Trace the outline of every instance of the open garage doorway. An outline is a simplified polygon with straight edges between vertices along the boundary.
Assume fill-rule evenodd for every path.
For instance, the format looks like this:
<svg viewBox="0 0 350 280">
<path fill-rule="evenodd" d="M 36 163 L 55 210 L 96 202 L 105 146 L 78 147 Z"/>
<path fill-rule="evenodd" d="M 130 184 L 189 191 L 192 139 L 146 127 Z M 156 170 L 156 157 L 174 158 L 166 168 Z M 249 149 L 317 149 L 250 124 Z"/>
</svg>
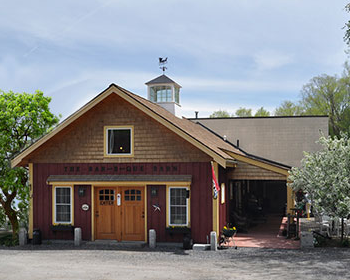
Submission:
<svg viewBox="0 0 350 280">
<path fill-rule="evenodd" d="M 270 227 L 278 228 L 273 230 L 278 232 L 281 219 L 286 214 L 287 190 L 286 181 L 278 180 L 231 180 L 229 186 L 229 211 L 230 223 L 237 226 L 238 229 L 242 232 L 247 232 L 261 228 L 268 231 Z"/>
</svg>

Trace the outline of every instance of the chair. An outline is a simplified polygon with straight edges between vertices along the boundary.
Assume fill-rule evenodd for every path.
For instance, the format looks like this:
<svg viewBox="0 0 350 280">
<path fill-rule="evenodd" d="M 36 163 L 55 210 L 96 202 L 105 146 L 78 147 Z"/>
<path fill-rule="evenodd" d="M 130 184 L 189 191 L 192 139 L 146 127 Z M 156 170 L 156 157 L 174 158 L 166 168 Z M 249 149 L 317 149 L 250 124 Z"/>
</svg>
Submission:
<svg viewBox="0 0 350 280">
<path fill-rule="evenodd" d="M 320 222 L 318 222 L 320 229 L 320 233 L 322 234 L 326 234 L 327 236 L 331 236 L 331 226 L 332 222 L 330 217 L 325 215 L 321 215 L 323 216 L 320 216 Z"/>
<path fill-rule="evenodd" d="M 349 236 L 350 234 L 350 219 L 346 219 L 345 217 L 344 222 L 344 234 L 345 236 Z"/>
</svg>

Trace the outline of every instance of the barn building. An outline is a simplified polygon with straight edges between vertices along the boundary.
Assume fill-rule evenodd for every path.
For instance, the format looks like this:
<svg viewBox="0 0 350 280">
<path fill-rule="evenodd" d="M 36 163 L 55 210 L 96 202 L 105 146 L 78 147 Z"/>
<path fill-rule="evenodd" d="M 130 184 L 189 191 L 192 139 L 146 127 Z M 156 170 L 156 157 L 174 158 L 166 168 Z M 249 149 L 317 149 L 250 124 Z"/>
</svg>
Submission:
<svg viewBox="0 0 350 280">
<path fill-rule="evenodd" d="M 284 213 L 293 207 L 292 191 L 287 185 L 288 171 L 298 160 L 289 161 L 284 150 L 291 148 L 291 141 L 298 141 L 294 146 L 302 150 L 315 150 L 313 143 L 319 138 L 319 128 L 328 133 L 327 118 L 271 118 L 250 120 L 242 119 L 213 120 L 180 118 L 176 116 L 180 101 L 181 86 L 166 76 L 162 75 L 147 83 L 148 99 L 143 98 L 113 83 L 88 103 L 62 122 L 48 134 L 39 139 L 13 159 L 12 166 L 29 167 L 30 187 L 29 237 L 32 238 L 34 229 L 40 229 L 43 239 L 73 239 L 73 227 L 81 227 L 83 240 L 109 239 L 121 241 L 148 241 L 148 229 L 156 229 L 158 242 L 176 242 L 182 240 L 183 234 L 190 235 L 194 242 L 206 242 L 210 231 L 219 232 L 224 225 L 232 220 L 232 212 L 241 215 L 246 206 L 247 196 L 252 194 L 264 205 L 265 213 Z M 213 190 L 213 171 L 220 187 L 218 194 Z M 275 124 L 280 134 L 286 128 L 285 136 L 272 136 Z M 289 153 L 293 157 L 296 151 L 291 149 Z M 305 128 L 305 122 L 313 124 Z M 281 141 L 290 142 L 279 146 Z M 281 160 L 280 153 L 285 156 Z"/>
</svg>

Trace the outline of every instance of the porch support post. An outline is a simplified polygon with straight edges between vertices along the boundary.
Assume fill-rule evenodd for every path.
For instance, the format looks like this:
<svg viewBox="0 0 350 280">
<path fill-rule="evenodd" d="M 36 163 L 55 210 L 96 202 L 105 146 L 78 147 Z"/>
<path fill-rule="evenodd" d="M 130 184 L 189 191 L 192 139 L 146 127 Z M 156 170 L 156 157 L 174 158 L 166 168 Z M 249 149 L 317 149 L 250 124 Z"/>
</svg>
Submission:
<svg viewBox="0 0 350 280">
<path fill-rule="evenodd" d="M 214 191 L 212 186 L 212 204 L 213 210 L 212 208 L 213 218 L 213 231 L 216 232 L 216 236 L 219 236 L 219 197 L 220 197 L 219 193 L 216 199 L 214 199 Z M 213 164 L 215 175 L 218 182 L 219 182 L 219 170 L 218 163 L 214 161 Z"/>
<path fill-rule="evenodd" d="M 294 193 L 292 189 L 288 184 L 292 182 L 288 180 L 287 181 L 287 186 L 286 184 L 287 190 L 287 205 L 286 214 L 292 214 L 292 210 L 290 209 L 294 208 Z"/>
</svg>

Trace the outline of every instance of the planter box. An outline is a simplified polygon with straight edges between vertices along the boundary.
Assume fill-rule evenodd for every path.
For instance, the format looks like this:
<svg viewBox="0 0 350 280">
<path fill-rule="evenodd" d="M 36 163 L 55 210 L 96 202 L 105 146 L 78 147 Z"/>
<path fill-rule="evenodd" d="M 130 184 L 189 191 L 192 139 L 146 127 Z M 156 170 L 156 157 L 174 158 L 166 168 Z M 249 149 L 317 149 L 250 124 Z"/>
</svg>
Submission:
<svg viewBox="0 0 350 280">
<path fill-rule="evenodd" d="M 73 232 L 74 228 L 74 226 L 70 225 L 51 225 L 50 227 L 52 231 L 69 231 Z"/>
<path fill-rule="evenodd" d="M 191 228 L 185 227 L 167 227 L 166 230 L 167 233 L 172 234 L 190 234 L 191 232 Z"/>
</svg>

